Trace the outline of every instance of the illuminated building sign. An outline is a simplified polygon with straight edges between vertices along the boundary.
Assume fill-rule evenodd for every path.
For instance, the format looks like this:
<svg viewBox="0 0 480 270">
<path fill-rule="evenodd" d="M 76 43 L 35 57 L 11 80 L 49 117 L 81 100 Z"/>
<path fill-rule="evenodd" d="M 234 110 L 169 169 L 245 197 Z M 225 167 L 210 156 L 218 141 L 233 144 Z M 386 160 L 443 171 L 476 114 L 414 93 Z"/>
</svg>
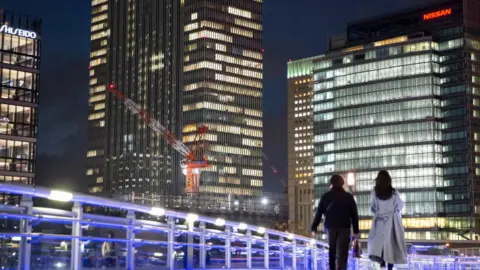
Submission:
<svg viewBox="0 0 480 270">
<path fill-rule="evenodd" d="M 452 9 L 450 8 L 446 9 L 444 9 L 433 12 L 428 13 L 423 15 L 423 20 L 429 20 L 441 17 L 448 16 L 452 14 Z"/>
<path fill-rule="evenodd" d="M 26 30 L 18 29 L 19 28 L 8 27 L 8 25 L 3 25 L 0 29 L 0 33 L 4 33 L 8 34 L 15 35 L 28 38 L 34 39 L 38 36 L 37 35 L 35 32 Z"/>
</svg>

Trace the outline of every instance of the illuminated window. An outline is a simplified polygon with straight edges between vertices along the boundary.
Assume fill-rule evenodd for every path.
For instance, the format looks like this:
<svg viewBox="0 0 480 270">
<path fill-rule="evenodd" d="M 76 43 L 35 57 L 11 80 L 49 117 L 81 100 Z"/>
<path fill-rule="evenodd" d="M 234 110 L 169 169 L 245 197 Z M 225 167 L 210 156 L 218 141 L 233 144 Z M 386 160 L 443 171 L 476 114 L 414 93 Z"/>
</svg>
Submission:
<svg viewBox="0 0 480 270">
<path fill-rule="evenodd" d="M 103 94 L 99 95 L 92 96 L 89 98 L 89 102 L 92 103 L 98 101 L 105 100 L 105 96 L 106 98 L 105 94 Z"/>
<path fill-rule="evenodd" d="M 197 49 L 197 44 L 195 43 L 188 45 L 185 47 L 185 51 L 192 51 Z"/>
<path fill-rule="evenodd" d="M 241 184 L 241 180 L 239 178 L 233 177 L 226 177 L 220 176 L 218 180 L 220 182 L 218 183 L 231 184 L 239 185 Z M 227 167 L 225 167 L 224 169 L 225 170 Z M 236 168 L 233 168 L 234 169 L 236 170 Z M 229 168 L 231 168 L 232 167 L 228 167 Z M 227 173 L 226 171 L 225 173 Z M 234 172 L 233 174 L 235 174 Z"/>
<path fill-rule="evenodd" d="M 226 72 L 232 73 L 244 76 L 260 79 L 262 79 L 262 74 L 261 72 L 257 72 L 246 69 L 243 69 L 235 67 L 227 66 L 226 68 Z"/>
<path fill-rule="evenodd" d="M 86 175 L 93 175 L 93 169 L 88 169 L 86 173 Z"/>
<path fill-rule="evenodd" d="M 183 141 L 184 143 L 193 142 L 196 138 L 196 134 L 190 134 L 192 135 L 183 136 L 182 142 Z M 217 135 L 215 134 L 205 134 L 205 138 L 204 139 L 208 141 L 217 141 Z"/>
<path fill-rule="evenodd" d="M 202 28 L 205 27 L 220 30 L 224 30 L 224 25 L 219 23 L 208 21 L 203 21 L 200 23 L 200 27 Z"/>
<path fill-rule="evenodd" d="M 105 28 L 106 26 L 107 28 L 107 24 L 105 23 L 99 23 L 101 24 L 92 25 L 91 28 L 91 32 L 97 31 Z"/>
<path fill-rule="evenodd" d="M 196 40 L 202 38 L 209 38 L 218 40 L 231 43 L 233 42 L 233 38 L 230 36 L 220 33 L 214 32 L 210 30 L 202 30 L 202 31 L 191 33 L 189 35 L 189 41 Z"/>
<path fill-rule="evenodd" d="M 96 84 L 97 82 L 97 78 L 94 78 L 90 79 L 90 80 L 89 84 L 92 85 Z"/>
<path fill-rule="evenodd" d="M 198 22 L 193 22 L 195 23 L 188 24 L 184 26 L 184 32 L 192 31 L 193 30 L 198 29 L 198 24 L 199 26 Z"/>
<path fill-rule="evenodd" d="M 106 46 L 108 43 L 108 41 L 106 40 L 102 40 L 101 42 L 101 46 Z"/>
<path fill-rule="evenodd" d="M 99 86 L 91 87 L 90 90 L 90 94 L 92 94 L 105 91 L 106 90 L 106 86 L 104 85 L 97 85 Z"/>
<path fill-rule="evenodd" d="M 245 79 L 233 76 L 226 75 L 217 73 L 215 73 L 215 80 L 228 82 L 230 83 L 239 84 L 251 87 L 262 88 L 262 82 Z"/>
<path fill-rule="evenodd" d="M 235 18 L 235 24 L 245 27 L 257 30 L 262 30 L 262 26 L 263 25 L 252 22 L 244 20 L 237 18 Z"/>
<path fill-rule="evenodd" d="M 105 20 L 109 17 L 108 16 L 107 14 L 100 14 L 102 15 L 93 16 L 92 19 L 92 23 L 95 23 L 100 21 Z"/>
<path fill-rule="evenodd" d="M 103 177 L 97 177 L 96 182 L 96 183 L 101 184 L 99 183 L 103 183 Z"/>
<path fill-rule="evenodd" d="M 251 12 L 244 10 L 236 8 L 229 6 L 227 10 L 228 10 L 228 13 L 239 16 L 247 18 L 252 18 L 252 16 Z"/>
<path fill-rule="evenodd" d="M 262 142 L 261 140 L 257 140 L 253 139 L 243 138 L 242 140 L 242 144 L 246 146 L 258 147 L 262 147 Z"/>
<path fill-rule="evenodd" d="M 92 2 L 92 6 L 95 6 L 99 4 L 107 2 L 109 0 L 93 0 Z"/>
<path fill-rule="evenodd" d="M 211 145 L 210 148 L 211 151 L 215 152 L 233 154 L 238 155 L 251 156 L 252 154 L 250 150 L 241 148 L 228 146 L 218 145 Z"/>
<path fill-rule="evenodd" d="M 221 71 L 222 69 L 222 64 L 207 61 L 203 61 L 201 62 L 200 62 L 188 65 L 184 67 L 184 72 L 188 72 L 194 70 L 206 68 L 209 69 Z"/>
<path fill-rule="evenodd" d="M 253 38 L 253 32 L 249 31 L 234 27 L 231 27 L 230 30 L 231 33 L 234 34 L 243 36 L 251 38 Z"/>
<path fill-rule="evenodd" d="M 106 62 L 106 58 L 97 58 L 99 59 L 91 60 L 90 62 L 90 66 L 92 67 L 97 66 L 103 64 L 107 63 Z"/>
<path fill-rule="evenodd" d="M 262 170 L 258 170 L 250 169 L 243 168 L 242 171 L 242 175 L 253 176 L 263 177 L 262 176 L 263 174 Z"/>
<path fill-rule="evenodd" d="M 215 54 L 215 60 L 217 61 L 228 62 L 228 63 L 240 65 L 252 68 L 262 69 L 263 68 L 263 64 L 261 63 L 248 60 L 241 59 L 234 57 L 221 54 Z"/>
<path fill-rule="evenodd" d="M 227 46 L 223 44 L 216 43 L 215 45 L 215 49 L 218 51 L 221 51 L 226 52 L 227 48 Z"/>
<path fill-rule="evenodd" d="M 198 17 L 198 13 L 192 13 L 191 16 L 191 20 L 196 20 Z"/>
<path fill-rule="evenodd" d="M 263 186 L 263 181 L 261 180 L 251 179 L 250 181 L 250 185 L 252 186 L 261 187 Z"/>
<path fill-rule="evenodd" d="M 206 108 L 204 109 L 210 109 L 220 111 L 227 111 L 233 113 L 243 113 L 243 109 L 240 107 L 233 106 L 208 102 L 198 102 L 194 104 L 185 104 L 183 107 L 183 112 L 187 111 Z"/>
<path fill-rule="evenodd" d="M 90 53 L 90 56 L 91 58 L 101 56 L 107 54 L 107 49 L 101 49 Z"/>
<path fill-rule="evenodd" d="M 374 42 L 374 46 L 376 47 L 379 46 L 383 46 L 391 44 L 404 42 L 408 40 L 408 37 L 406 36 L 400 36 L 402 37 L 397 37 L 389 39 L 376 42 Z"/>
<path fill-rule="evenodd" d="M 94 7 L 92 9 L 92 14 L 96 14 L 102 12 L 106 10 L 108 10 L 108 4 L 105 4 L 105 5 Z"/>
<path fill-rule="evenodd" d="M 91 39 L 92 41 L 98 39 L 103 38 L 109 36 L 110 31 L 108 30 L 104 30 L 106 31 L 102 31 L 91 35 Z"/>
<path fill-rule="evenodd" d="M 208 88 L 220 91 L 232 93 L 236 94 L 252 96 L 257 97 L 261 97 L 262 95 L 261 91 L 251 90 L 244 88 L 243 88 L 236 86 L 232 86 L 224 84 L 222 84 L 214 82 L 207 82 L 203 82 L 195 83 L 187 85 L 185 85 L 185 91 L 190 91 L 201 88 Z"/>
<path fill-rule="evenodd" d="M 261 53 L 247 50 L 243 50 L 242 55 L 246 57 L 254 58 L 260 60 L 264 59 L 263 58 L 263 55 Z"/>
<path fill-rule="evenodd" d="M 93 157 L 103 155 L 104 151 L 103 153 L 103 150 L 91 150 L 87 152 L 87 157 Z"/>
<path fill-rule="evenodd" d="M 90 114 L 88 118 L 88 120 L 94 120 L 102 118 L 106 115 L 105 114 L 104 112 L 100 112 L 98 113 Z"/>
<path fill-rule="evenodd" d="M 245 110 L 245 114 L 248 115 L 253 116 L 262 117 L 263 113 L 263 112 L 259 110 L 249 109 L 246 108 Z"/>
<path fill-rule="evenodd" d="M 105 103 L 98 103 L 100 104 L 96 104 L 95 103 L 94 108 L 95 111 L 104 109 L 105 107 Z"/>
</svg>

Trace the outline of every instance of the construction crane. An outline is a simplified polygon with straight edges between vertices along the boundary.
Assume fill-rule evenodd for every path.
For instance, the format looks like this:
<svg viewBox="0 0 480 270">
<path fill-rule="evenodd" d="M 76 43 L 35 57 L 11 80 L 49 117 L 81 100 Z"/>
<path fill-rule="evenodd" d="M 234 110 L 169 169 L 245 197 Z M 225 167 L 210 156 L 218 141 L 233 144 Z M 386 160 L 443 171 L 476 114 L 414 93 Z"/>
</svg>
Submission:
<svg viewBox="0 0 480 270">
<path fill-rule="evenodd" d="M 208 126 L 202 126 L 198 127 L 196 133 L 191 149 L 190 149 L 180 141 L 167 129 L 157 120 L 149 116 L 148 112 L 144 110 L 136 103 L 121 92 L 117 90 L 113 84 L 110 84 L 108 90 L 121 100 L 132 113 L 139 116 L 151 129 L 158 133 L 161 133 L 168 144 L 169 144 L 176 150 L 185 157 L 181 162 L 181 165 L 183 172 L 186 176 L 186 193 L 190 194 L 199 192 L 199 182 L 201 169 L 210 167 L 207 156 L 204 156 L 202 150 L 203 146 L 203 142 L 205 135 L 208 130 Z"/>
</svg>

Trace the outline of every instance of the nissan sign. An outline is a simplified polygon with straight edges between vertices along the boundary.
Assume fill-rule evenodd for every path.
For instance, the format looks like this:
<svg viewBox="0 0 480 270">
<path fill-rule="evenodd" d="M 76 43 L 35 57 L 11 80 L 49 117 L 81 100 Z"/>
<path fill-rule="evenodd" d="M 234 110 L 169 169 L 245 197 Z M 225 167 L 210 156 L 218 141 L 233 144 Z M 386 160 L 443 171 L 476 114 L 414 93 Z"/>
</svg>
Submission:
<svg viewBox="0 0 480 270">
<path fill-rule="evenodd" d="M 16 28 L 16 29 L 12 27 L 8 27 L 8 25 L 3 25 L 0 29 L 0 33 L 4 33 L 8 34 L 15 35 L 28 38 L 34 39 L 38 36 L 37 35 L 36 33 L 32 31 L 24 30 Z"/>
</svg>

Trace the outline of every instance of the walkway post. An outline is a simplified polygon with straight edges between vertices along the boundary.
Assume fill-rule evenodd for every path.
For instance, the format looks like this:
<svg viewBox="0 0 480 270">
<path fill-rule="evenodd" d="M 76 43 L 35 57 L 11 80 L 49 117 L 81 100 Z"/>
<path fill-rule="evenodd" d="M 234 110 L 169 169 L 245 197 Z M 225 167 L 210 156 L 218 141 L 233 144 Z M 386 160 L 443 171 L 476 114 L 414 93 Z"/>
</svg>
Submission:
<svg viewBox="0 0 480 270">
<path fill-rule="evenodd" d="M 246 239 L 247 257 L 247 269 L 252 269 L 252 251 L 251 253 L 252 243 L 251 230 L 249 229 L 247 229 L 246 233 L 247 239 Z"/>
<path fill-rule="evenodd" d="M 201 221 L 199 227 L 201 232 L 200 237 L 199 243 L 200 245 L 199 249 L 200 259 L 199 265 L 201 269 L 205 269 L 206 267 L 206 246 L 205 248 L 206 242 L 206 236 L 205 238 L 206 232 L 206 227 L 205 222 Z"/>
<path fill-rule="evenodd" d="M 268 233 L 265 233 L 264 238 L 264 269 L 269 269 L 269 237 Z"/>
<path fill-rule="evenodd" d="M 175 221 L 173 217 L 168 217 L 168 222 L 167 220 L 168 228 L 168 235 L 167 239 L 168 243 L 167 250 L 167 265 L 170 270 L 174 270 L 175 269 L 175 265 L 174 246 L 174 235 Z"/>
<path fill-rule="evenodd" d="M 227 226 L 226 226 L 225 230 L 226 234 L 225 243 L 225 263 L 226 269 L 231 269 L 231 228 Z"/>
<path fill-rule="evenodd" d="M 126 217 L 129 221 L 130 226 L 127 230 L 127 239 L 126 246 L 127 244 L 126 253 L 127 251 L 126 258 L 127 270 L 134 270 L 135 268 L 135 234 L 133 226 L 135 226 L 135 213 L 132 211 L 128 211 Z"/>
<path fill-rule="evenodd" d="M 294 270 L 298 269 L 296 268 L 297 264 L 296 256 L 297 252 L 296 241 L 295 239 L 292 239 L 292 269 Z"/>
<path fill-rule="evenodd" d="M 81 221 L 83 220 L 83 209 L 81 203 L 75 202 L 73 206 L 72 211 L 74 215 L 74 221 L 72 221 L 72 229 L 71 252 L 71 270 L 81 270 L 82 265 L 81 246 L 81 241 L 80 237 L 82 237 Z"/>
<path fill-rule="evenodd" d="M 19 253 L 18 270 L 30 270 L 31 252 L 31 237 L 22 236 L 20 242 Z M 32 216 L 33 201 L 30 196 L 22 196 L 20 206 L 25 207 L 25 215 Z M 32 228 L 31 222 L 27 219 L 22 219 L 20 222 L 20 234 L 31 234 Z"/>
<path fill-rule="evenodd" d="M 316 270 L 318 267 L 317 249 L 317 246 L 315 242 L 312 246 L 312 250 L 311 251 L 312 257 L 313 269 L 315 269 Z"/>
<path fill-rule="evenodd" d="M 279 259 L 280 269 L 285 269 L 284 250 L 284 238 L 281 236 L 280 235 L 279 242 L 280 240 L 279 250 L 279 254 L 280 258 Z"/>
</svg>

